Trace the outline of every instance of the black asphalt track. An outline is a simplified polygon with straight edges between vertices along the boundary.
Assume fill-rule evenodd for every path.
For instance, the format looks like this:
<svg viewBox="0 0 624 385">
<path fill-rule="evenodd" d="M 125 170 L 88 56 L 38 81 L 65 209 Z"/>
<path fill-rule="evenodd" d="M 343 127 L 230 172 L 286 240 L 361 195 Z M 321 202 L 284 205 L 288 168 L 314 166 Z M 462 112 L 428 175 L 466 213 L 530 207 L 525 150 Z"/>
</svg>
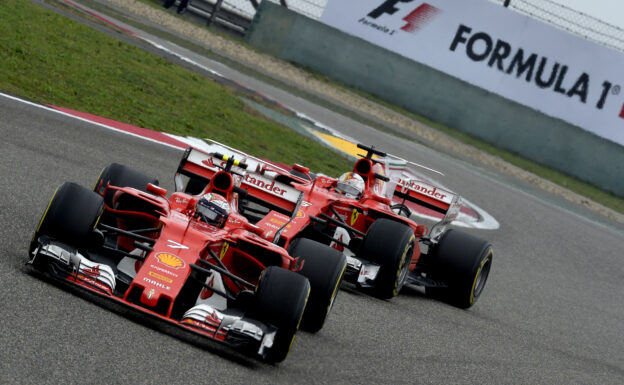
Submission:
<svg viewBox="0 0 624 385">
<path fill-rule="evenodd" d="M 125 163 L 157 177 L 166 188 L 172 188 L 172 176 L 181 155 L 179 151 L 0 97 L 0 160 L 1 164 L 0 237 L 0 310 L 0 383 L 225 383 L 492 383 L 597 384 L 620 383 L 624 378 L 624 323 L 622 254 L 624 231 L 611 225 L 599 223 L 507 184 L 492 174 L 457 162 L 458 177 L 452 188 L 470 190 L 468 197 L 494 214 L 501 223 L 500 230 L 474 232 L 494 243 L 495 259 L 487 288 L 476 306 L 466 312 L 426 298 L 419 289 L 407 289 L 390 302 L 372 298 L 344 285 L 326 327 L 316 335 L 299 333 L 289 359 L 276 368 L 214 346 L 196 346 L 104 308 L 27 273 L 23 266 L 30 237 L 54 189 L 66 179 L 91 187 L 103 166 L 112 161 Z M 442 157 L 437 166 L 453 159 Z"/>
</svg>

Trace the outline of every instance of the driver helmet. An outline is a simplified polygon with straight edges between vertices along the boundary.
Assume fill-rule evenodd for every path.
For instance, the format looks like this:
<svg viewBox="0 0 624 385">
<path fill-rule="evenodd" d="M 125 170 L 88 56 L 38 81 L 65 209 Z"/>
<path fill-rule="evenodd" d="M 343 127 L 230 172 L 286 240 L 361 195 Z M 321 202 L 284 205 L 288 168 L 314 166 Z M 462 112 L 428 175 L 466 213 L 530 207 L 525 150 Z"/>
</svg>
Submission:
<svg viewBox="0 0 624 385">
<path fill-rule="evenodd" d="M 356 199 L 360 199 L 363 193 L 365 185 L 363 178 L 359 175 L 353 172 L 348 172 L 341 175 L 338 179 L 336 187 L 336 191 L 350 198 Z"/>
<path fill-rule="evenodd" d="M 202 220 L 207 223 L 221 228 L 225 223 L 228 217 L 230 210 L 229 204 L 223 196 L 213 193 L 206 193 L 198 200 L 195 206 L 195 211 L 200 220 Z"/>
</svg>

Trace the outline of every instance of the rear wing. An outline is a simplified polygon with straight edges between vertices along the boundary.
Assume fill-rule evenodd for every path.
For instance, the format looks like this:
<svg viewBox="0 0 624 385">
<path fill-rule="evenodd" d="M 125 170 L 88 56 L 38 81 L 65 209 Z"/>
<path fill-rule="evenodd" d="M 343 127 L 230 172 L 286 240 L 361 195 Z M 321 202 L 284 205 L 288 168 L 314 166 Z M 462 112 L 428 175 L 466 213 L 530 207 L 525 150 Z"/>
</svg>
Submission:
<svg viewBox="0 0 624 385">
<path fill-rule="evenodd" d="M 394 197 L 396 197 L 428 208 L 444 215 L 440 220 L 431 227 L 429 237 L 433 243 L 437 243 L 441 235 L 452 222 L 456 220 L 461 210 L 462 204 L 461 197 L 458 195 L 449 191 L 425 182 L 414 179 L 399 179 L 394 191 Z"/>
<path fill-rule="evenodd" d="M 289 185 L 268 177 L 259 173 L 247 173 L 242 181 L 242 187 L 248 192 L 248 196 L 255 198 L 254 200 L 258 200 L 270 204 L 266 206 L 290 214 L 293 212 L 297 204 L 301 192 L 293 187 Z"/>
<path fill-rule="evenodd" d="M 210 180 L 226 163 L 223 159 L 212 155 L 219 151 L 209 152 L 192 147 L 188 147 L 185 151 L 183 156 L 180 162 L 174 179 L 176 191 L 182 191 L 194 194 L 200 193 Z M 245 170 L 234 164 L 231 171 L 239 175 L 244 175 Z M 190 178 L 186 182 L 182 176 Z M 236 159 L 242 162 L 245 159 Z"/>
<path fill-rule="evenodd" d="M 207 138 L 208 142 L 206 148 L 213 152 L 219 152 L 243 159 L 249 165 L 241 184 L 244 189 L 248 191 L 248 199 L 255 202 L 263 205 L 270 209 L 282 212 L 290 216 L 293 212 L 298 203 L 300 195 L 300 191 L 291 186 L 290 182 L 304 183 L 309 182 L 293 174 L 288 170 L 279 165 L 260 158 L 258 158 L 226 145 Z"/>
<path fill-rule="evenodd" d="M 175 178 L 176 191 L 182 191 L 192 194 L 199 194 L 217 172 L 225 165 L 226 161 L 213 155 L 218 153 L 248 164 L 246 169 L 239 168 L 235 162 L 231 171 L 240 176 L 240 189 L 246 190 L 245 199 L 256 203 L 269 209 L 274 210 L 290 215 L 297 205 L 300 195 L 300 191 L 291 186 L 278 180 L 280 175 L 288 172 L 272 164 L 221 144 L 211 143 L 201 149 L 191 147 L 186 150 L 180 163 Z M 188 177 L 186 181 L 182 176 Z"/>
<path fill-rule="evenodd" d="M 425 182 L 414 179 L 399 179 L 394 191 L 393 196 L 425 207 L 442 214 L 446 214 L 455 200 L 459 198 L 457 194 Z"/>
</svg>

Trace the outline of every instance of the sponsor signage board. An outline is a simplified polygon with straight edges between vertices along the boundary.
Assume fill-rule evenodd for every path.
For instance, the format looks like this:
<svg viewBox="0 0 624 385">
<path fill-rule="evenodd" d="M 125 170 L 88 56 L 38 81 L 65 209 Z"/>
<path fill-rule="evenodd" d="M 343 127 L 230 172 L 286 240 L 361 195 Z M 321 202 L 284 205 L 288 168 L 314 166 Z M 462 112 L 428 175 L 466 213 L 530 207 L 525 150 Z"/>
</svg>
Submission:
<svg viewBox="0 0 624 385">
<path fill-rule="evenodd" d="M 321 18 L 321 22 L 418 62 L 514 101 L 575 125 L 618 144 L 624 145 L 624 94 L 620 88 L 624 83 L 624 54 L 599 45 L 485 0 L 361 0 L 355 1 L 329 0 Z"/>
</svg>

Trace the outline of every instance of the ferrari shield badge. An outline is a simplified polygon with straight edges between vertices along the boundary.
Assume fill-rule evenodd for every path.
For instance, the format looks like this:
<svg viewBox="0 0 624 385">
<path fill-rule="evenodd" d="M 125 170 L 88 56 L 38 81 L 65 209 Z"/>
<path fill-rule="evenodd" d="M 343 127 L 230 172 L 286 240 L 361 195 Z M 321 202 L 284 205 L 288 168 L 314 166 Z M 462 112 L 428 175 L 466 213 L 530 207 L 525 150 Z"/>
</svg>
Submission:
<svg viewBox="0 0 624 385">
<path fill-rule="evenodd" d="M 350 220 L 350 225 L 353 226 L 356 222 L 360 214 L 358 210 L 354 208 L 351 215 Z"/>
</svg>

